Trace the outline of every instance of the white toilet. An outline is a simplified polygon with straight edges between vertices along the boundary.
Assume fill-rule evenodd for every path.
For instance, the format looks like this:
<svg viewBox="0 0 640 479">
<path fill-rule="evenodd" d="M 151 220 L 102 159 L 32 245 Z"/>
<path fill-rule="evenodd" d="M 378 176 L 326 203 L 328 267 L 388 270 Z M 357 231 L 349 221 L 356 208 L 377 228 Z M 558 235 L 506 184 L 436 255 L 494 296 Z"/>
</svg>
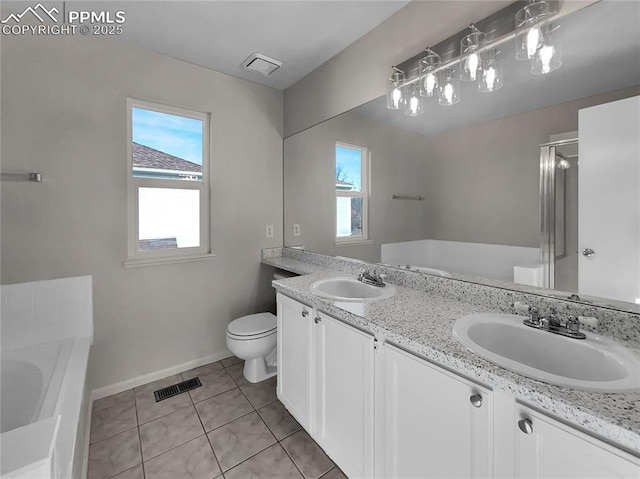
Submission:
<svg viewBox="0 0 640 479">
<path fill-rule="evenodd" d="M 258 313 L 241 317 L 232 321 L 228 326 L 226 336 L 226 343 L 229 350 L 237 357 L 245 360 L 243 373 L 246 379 L 252 383 L 256 383 L 271 377 L 277 374 L 277 367 L 276 363 L 277 351 L 276 345 L 277 317 L 271 313 Z"/>
</svg>

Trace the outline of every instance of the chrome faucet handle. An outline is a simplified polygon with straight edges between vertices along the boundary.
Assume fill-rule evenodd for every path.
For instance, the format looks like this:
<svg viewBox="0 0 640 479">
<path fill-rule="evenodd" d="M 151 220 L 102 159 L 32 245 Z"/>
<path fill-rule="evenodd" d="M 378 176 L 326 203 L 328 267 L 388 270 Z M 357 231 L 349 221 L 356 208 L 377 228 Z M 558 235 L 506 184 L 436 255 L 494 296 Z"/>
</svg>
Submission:
<svg viewBox="0 0 640 479">
<path fill-rule="evenodd" d="M 579 331 L 580 323 L 579 319 L 575 316 L 573 315 L 569 315 L 565 326 L 568 332 L 577 332 Z"/>
</svg>

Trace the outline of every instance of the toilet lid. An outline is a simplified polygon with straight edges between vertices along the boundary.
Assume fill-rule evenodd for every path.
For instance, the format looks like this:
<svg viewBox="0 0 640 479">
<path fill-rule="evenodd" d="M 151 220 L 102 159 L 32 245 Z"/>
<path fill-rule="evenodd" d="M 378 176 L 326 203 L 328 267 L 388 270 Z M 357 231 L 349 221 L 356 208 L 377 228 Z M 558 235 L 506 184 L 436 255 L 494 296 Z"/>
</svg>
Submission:
<svg viewBox="0 0 640 479">
<path fill-rule="evenodd" d="M 249 315 L 233 320 L 228 327 L 228 332 L 234 335 L 241 336 L 251 336 L 267 332 L 276 329 L 277 325 L 277 321 L 276 316 L 271 313 L 259 313 L 255 314 Z"/>
</svg>

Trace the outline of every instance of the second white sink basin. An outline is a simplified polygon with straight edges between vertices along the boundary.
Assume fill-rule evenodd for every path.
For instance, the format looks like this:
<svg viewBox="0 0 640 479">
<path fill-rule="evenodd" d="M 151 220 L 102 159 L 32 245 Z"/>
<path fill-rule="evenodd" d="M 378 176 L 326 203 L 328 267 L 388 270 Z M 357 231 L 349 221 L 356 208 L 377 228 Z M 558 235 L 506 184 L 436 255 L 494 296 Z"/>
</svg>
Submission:
<svg viewBox="0 0 640 479">
<path fill-rule="evenodd" d="M 311 285 L 311 292 L 318 296 L 337 301 L 373 301 L 387 298 L 395 295 L 395 289 L 393 285 L 387 284 L 383 287 L 372 286 L 361 282 L 356 279 L 349 277 L 338 277 L 317 281 Z"/>
<path fill-rule="evenodd" d="M 460 319 L 454 324 L 453 334 L 456 339 L 473 352 L 485 359 L 507 369 L 548 383 L 585 390 L 607 392 L 621 392 L 640 391 L 640 360 L 633 352 L 614 342 L 589 333 L 584 340 L 568 338 L 545 331 L 538 330 L 522 324 L 524 317 L 510 314 L 473 314 Z"/>
</svg>

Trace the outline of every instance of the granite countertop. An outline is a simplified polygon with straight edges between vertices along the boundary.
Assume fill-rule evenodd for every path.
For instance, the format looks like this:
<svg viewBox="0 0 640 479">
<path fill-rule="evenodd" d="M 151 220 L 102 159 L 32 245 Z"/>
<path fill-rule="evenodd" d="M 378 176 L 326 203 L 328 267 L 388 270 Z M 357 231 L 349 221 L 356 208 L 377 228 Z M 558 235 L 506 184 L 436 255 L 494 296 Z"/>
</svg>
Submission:
<svg viewBox="0 0 640 479">
<path fill-rule="evenodd" d="M 452 337 L 452 328 L 455 321 L 463 316 L 475 313 L 498 312 L 472 303 L 455 300 L 395 285 L 396 293 L 392 298 L 370 302 L 339 302 L 317 297 L 310 292 L 310 285 L 318 280 L 338 276 L 351 276 L 347 273 L 325 268 L 287 257 L 280 257 L 261 260 L 265 264 L 304 275 L 272 282 L 276 290 L 330 315 L 371 332 L 380 340 L 389 341 L 493 389 L 506 391 L 514 395 L 517 400 L 556 416 L 556 417 L 628 450 L 636 455 L 640 455 L 640 393 L 604 393 L 590 392 L 556 386 L 522 376 L 486 361 L 465 348 Z"/>
</svg>

